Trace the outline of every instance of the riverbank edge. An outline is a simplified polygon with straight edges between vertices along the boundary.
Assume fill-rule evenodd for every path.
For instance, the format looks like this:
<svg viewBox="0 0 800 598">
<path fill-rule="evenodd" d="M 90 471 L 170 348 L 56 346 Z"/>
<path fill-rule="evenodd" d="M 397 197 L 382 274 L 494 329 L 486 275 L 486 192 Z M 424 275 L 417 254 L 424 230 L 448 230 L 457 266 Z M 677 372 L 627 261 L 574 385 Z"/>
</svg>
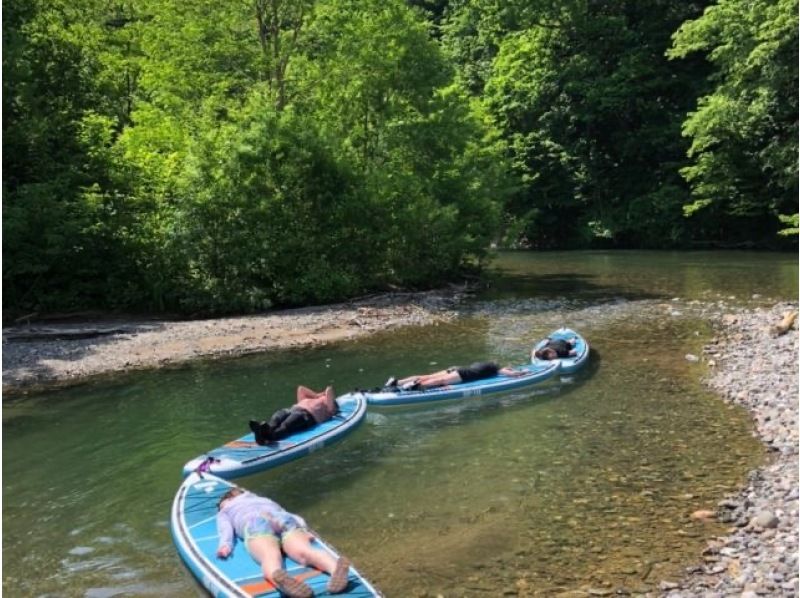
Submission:
<svg viewBox="0 0 800 598">
<path fill-rule="evenodd" d="M 797 303 L 780 303 L 770 308 L 728 309 L 726 314 L 711 319 L 716 335 L 704 348 L 704 359 L 710 370 L 704 381 L 723 401 L 745 407 L 754 419 L 754 432 L 770 453 L 766 465 L 749 473 L 747 486 L 697 517 L 712 517 L 731 525 L 728 535 L 713 538 L 680 582 L 661 581 L 659 593 L 670 598 L 701 596 L 709 598 L 737 595 L 753 598 L 759 595 L 798 596 L 797 540 L 798 534 L 798 333 L 794 327 L 777 337 L 773 327 L 788 312 L 797 311 Z M 181 365 L 198 360 L 231 357 L 260 352 L 323 345 L 401 326 L 422 325 L 451 320 L 459 316 L 458 306 L 468 289 L 440 292 L 388 294 L 343 304 L 281 311 L 258 316 L 190 321 L 135 321 L 9 327 L 3 330 L 3 396 L 85 382 L 108 374 Z"/>
<path fill-rule="evenodd" d="M 432 291 L 383 293 L 336 304 L 282 310 L 256 315 L 199 320 L 115 319 L 16 325 L 2 328 L 3 399 L 31 393 L 73 386 L 128 372 L 183 366 L 198 361 L 223 359 L 279 350 L 309 348 L 357 338 L 380 331 L 413 325 L 430 325 L 453 320 L 458 316 L 457 307 L 475 289 L 467 285 L 453 285 L 447 288 Z"/>
<path fill-rule="evenodd" d="M 798 558 L 800 479 L 798 420 L 800 389 L 798 385 L 798 332 L 795 325 L 780 333 L 775 326 L 799 308 L 797 303 L 783 302 L 770 308 L 742 309 L 731 311 L 712 320 L 716 335 L 704 348 L 704 360 L 711 370 L 702 381 L 726 403 L 742 407 L 748 411 L 753 420 L 753 435 L 762 442 L 767 452 L 766 464 L 748 473 L 745 487 L 721 500 L 713 509 L 699 510 L 691 515 L 695 519 L 713 518 L 730 526 L 726 535 L 712 538 L 703 550 L 698 563 L 688 567 L 685 576 L 678 582 L 661 581 L 658 595 L 673 598 L 700 596 L 704 598 L 779 596 L 796 598 L 800 593 Z"/>
</svg>

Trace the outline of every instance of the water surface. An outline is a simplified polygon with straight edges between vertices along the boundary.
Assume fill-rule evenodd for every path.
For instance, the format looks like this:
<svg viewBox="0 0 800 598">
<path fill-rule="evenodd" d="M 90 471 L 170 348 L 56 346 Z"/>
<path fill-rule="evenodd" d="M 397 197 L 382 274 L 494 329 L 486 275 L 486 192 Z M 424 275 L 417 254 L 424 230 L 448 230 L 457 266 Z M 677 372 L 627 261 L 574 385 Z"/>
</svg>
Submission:
<svg viewBox="0 0 800 598">
<path fill-rule="evenodd" d="M 489 357 L 504 363 L 524 362 L 531 343 L 563 323 L 583 332 L 594 348 L 590 366 L 572 379 L 549 382 L 526 392 L 422 406 L 371 408 L 367 422 L 343 443 L 272 471 L 239 480 L 247 488 L 269 496 L 300 513 L 389 596 L 547 595 L 574 589 L 648 591 L 697 560 L 706 540 L 724 531 L 719 525 L 691 521 L 693 510 L 713 507 L 765 459 L 745 412 L 726 406 L 699 383 L 706 366 L 685 360 L 711 337 L 707 317 L 736 304 L 760 305 L 797 297 L 797 259 L 790 255 L 736 253 L 583 252 L 546 254 L 514 253 L 499 256 L 494 286 L 471 302 L 466 316 L 452 323 L 402 329 L 320 349 L 286 352 L 139 374 L 6 402 L 3 409 L 3 589 L 7 596 L 196 596 L 202 593 L 182 566 L 168 534 L 169 509 L 185 461 L 241 433 L 248 417 L 264 416 L 290 402 L 296 383 L 319 387 L 332 383 L 340 391 L 378 384 L 388 377 Z"/>
</svg>

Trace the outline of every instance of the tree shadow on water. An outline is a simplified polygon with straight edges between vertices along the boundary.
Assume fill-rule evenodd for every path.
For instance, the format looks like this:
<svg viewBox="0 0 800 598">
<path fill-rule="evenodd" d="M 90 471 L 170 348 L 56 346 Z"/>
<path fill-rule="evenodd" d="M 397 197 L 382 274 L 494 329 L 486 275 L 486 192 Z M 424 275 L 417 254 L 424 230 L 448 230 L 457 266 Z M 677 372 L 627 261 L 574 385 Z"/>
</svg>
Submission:
<svg viewBox="0 0 800 598">
<path fill-rule="evenodd" d="M 543 274 L 528 273 L 498 276 L 492 280 L 492 287 L 481 295 L 480 299 L 560 297 L 571 298 L 591 301 L 613 297 L 623 297 L 630 300 L 659 299 L 666 297 L 663 293 L 658 293 L 631 286 L 609 285 L 596 282 L 597 276 L 579 273 L 551 273 Z"/>
</svg>

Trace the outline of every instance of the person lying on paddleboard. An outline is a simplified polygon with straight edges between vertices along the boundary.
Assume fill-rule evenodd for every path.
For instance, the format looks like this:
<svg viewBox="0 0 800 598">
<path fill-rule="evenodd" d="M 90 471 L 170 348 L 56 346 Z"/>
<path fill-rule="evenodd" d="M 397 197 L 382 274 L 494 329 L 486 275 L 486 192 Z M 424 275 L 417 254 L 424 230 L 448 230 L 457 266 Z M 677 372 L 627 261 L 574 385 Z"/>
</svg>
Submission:
<svg viewBox="0 0 800 598">
<path fill-rule="evenodd" d="M 286 511 L 280 505 L 269 499 L 237 488 L 232 488 L 222 496 L 217 506 L 218 512 L 216 519 L 219 541 L 216 556 L 222 559 L 228 558 L 233 550 L 235 537 L 241 538 L 250 554 L 259 564 L 265 579 L 275 585 L 278 590 L 291 598 L 312 598 L 313 592 L 308 584 L 289 575 L 283 567 L 282 552 L 298 562 L 309 565 L 330 574 L 327 589 L 332 595 L 347 590 L 350 562 L 346 557 L 336 558 L 330 554 L 312 546 L 313 537 L 302 518 Z"/>
<path fill-rule="evenodd" d="M 499 374 L 515 377 L 525 375 L 525 371 L 516 370 L 510 367 L 501 367 L 493 362 L 476 362 L 467 367 L 455 366 L 436 372 L 424 375 L 409 376 L 399 380 L 393 377 L 386 381 L 385 388 L 394 388 L 402 390 L 420 390 L 485 379 L 493 377 Z"/>
<path fill-rule="evenodd" d="M 553 360 L 559 358 L 564 358 L 578 355 L 575 346 L 578 339 L 572 338 L 567 340 L 561 339 L 552 339 L 548 338 L 546 344 L 539 349 L 532 352 L 535 358 L 546 360 Z"/>
<path fill-rule="evenodd" d="M 283 408 L 275 412 L 268 421 L 249 420 L 249 426 L 255 437 L 256 443 L 262 445 L 285 438 L 293 433 L 310 428 L 317 424 L 330 420 L 338 411 L 338 406 L 335 400 L 335 394 L 333 389 L 330 385 L 323 392 L 318 392 L 303 386 L 297 386 L 296 404 L 289 408 Z"/>
</svg>

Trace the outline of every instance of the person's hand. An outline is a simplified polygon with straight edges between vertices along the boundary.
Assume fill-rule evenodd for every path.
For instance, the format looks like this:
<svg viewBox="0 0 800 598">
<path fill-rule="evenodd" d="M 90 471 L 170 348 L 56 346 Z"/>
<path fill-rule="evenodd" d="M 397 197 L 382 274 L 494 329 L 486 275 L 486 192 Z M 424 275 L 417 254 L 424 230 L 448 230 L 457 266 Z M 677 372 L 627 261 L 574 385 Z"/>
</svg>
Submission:
<svg viewBox="0 0 800 598">
<path fill-rule="evenodd" d="M 217 558 L 225 559 L 230 555 L 232 551 L 230 546 L 224 545 L 226 546 L 219 547 L 216 553 Z"/>
</svg>

